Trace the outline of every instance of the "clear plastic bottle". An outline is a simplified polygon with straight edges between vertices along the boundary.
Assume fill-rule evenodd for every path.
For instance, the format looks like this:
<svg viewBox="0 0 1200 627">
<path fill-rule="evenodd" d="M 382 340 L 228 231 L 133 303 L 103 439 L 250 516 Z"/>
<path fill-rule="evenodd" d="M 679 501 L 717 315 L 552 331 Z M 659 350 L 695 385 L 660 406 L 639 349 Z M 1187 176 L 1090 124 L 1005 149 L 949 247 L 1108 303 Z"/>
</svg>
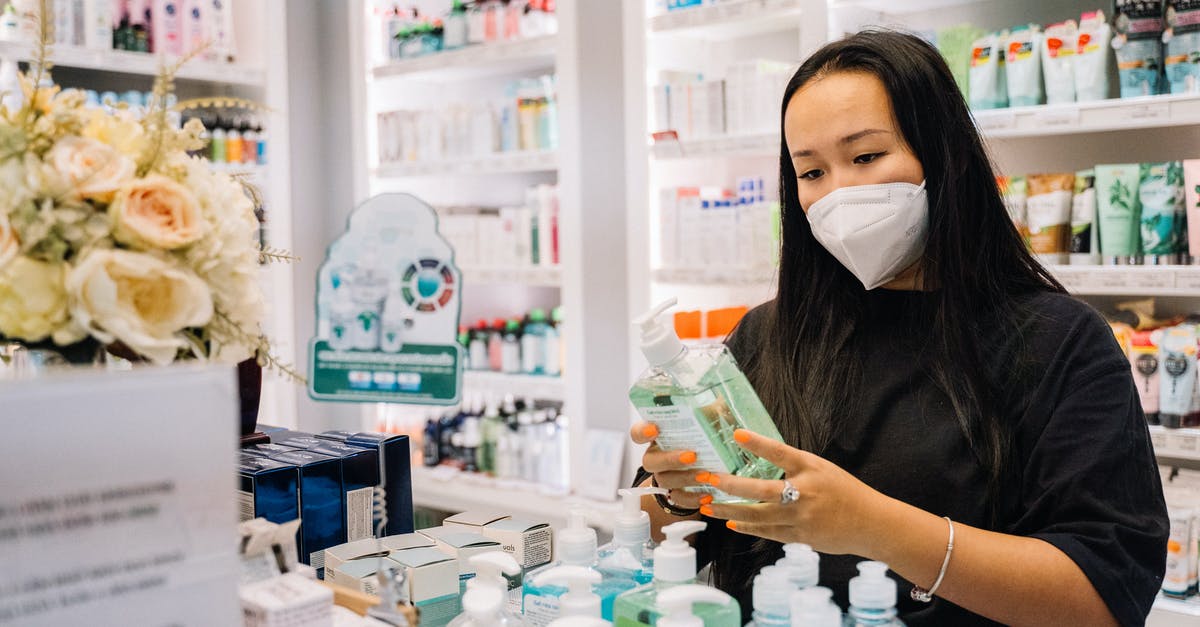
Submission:
<svg viewBox="0 0 1200 627">
<path fill-rule="evenodd" d="M 791 627 L 842 627 L 843 618 L 841 611 L 832 600 L 832 590 L 822 587 L 812 587 L 791 593 L 790 599 L 790 613 Z"/>
<path fill-rule="evenodd" d="M 512 556 L 502 552 L 497 551 L 474 556 L 469 560 L 476 571 L 476 577 L 467 582 L 467 590 L 462 599 L 464 612 L 449 623 L 447 627 L 522 627 L 526 624 L 521 618 L 512 614 L 506 609 L 507 583 L 504 575 L 515 576 L 521 574 L 521 569 Z"/>
<path fill-rule="evenodd" d="M 532 375 L 540 375 L 545 373 L 546 339 L 548 328 L 545 311 L 541 309 L 534 309 L 530 312 L 528 321 L 525 325 L 521 339 L 521 349 L 522 373 Z"/>
<path fill-rule="evenodd" d="M 630 392 L 630 399 L 643 419 L 659 426 L 658 445 L 666 450 L 692 450 L 698 454 L 695 468 L 759 479 L 779 479 L 783 471 L 768 461 L 750 453 L 736 444 L 732 434 L 738 429 L 746 429 L 782 442 L 782 437 L 751 385 L 724 345 L 714 345 L 689 348 L 680 341 L 673 328 L 658 320 L 659 316 L 677 303 L 674 298 L 634 321 L 641 331 L 641 348 L 652 366 L 635 383 Z M 730 503 L 746 501 L 708 488 L 692 488 L 697 491 L 713 491 L 717 502 Z"/>
<path fill-rule="evenodd" d="M 903 623 L 897 618 L 896 602 L 897 598 L 897 583 L 887 575 L 888 566 L 880 562 L 865 561 L 856 565 L 860 575 L 850 580 L 849 587 L 850 608 L 844 623 L 845 627 L 903 627 Z"/>
<path fill-rule="evenodd" d="M 614 520 L 613 540 L 599 549 L 598 556 L 600 571 L 608 576 L 629 578 L 641 585 L 649 583 L 653 580 L 654 566 L 653 557 L 656 544 L 652 541 L 650 517 L 641 507 L 641 498 L 645 495 L 657 494 L 666 495 L 668 491 L 661 488 L 625 488 L 618 491 L 622 501 L 622 511 Z M 611 619 L 611 606 L 605 617 Z"/>
<path fill-rule="evenodd" d="M 519 321 L 514 319 L 507 321 L 502 339 L 502 364 L 501 371 L 507 374 L 517 374 L 521 372 L 522 363 L 522 339 Z"/>
<path fill-rule="evenodd" d="M 489 369 L 488 349 L 487 345 L 488 337 L 487 324 L 485 320 L 479 320 L 470 332 L 470 338 L 468 347 L 469 359 L 469 363 L 472 370 L 481 371 L 485 371 Z"/>
<path fill-rule="evenodd" d="M 481 418 L 481 434 L 482 440 L 479 452 L 479 463 L 480 471 L 492 475 L 497 474 L 497 447 L 502 432 L 505 428 L 497 406 L 493 401 L 489 400 Z"/>
<path fill-rule="evenodd" d="M 492 326 L 488 329 L 488 358 L 490 370 L 494 372 L 503 372 L 503 344 L 506 322 L 502 319 L 497 319 L 492 322 Z"/>
<path fill-rule="evenodd" d="M 659 598 L 659 604 L 663 609 L 663 616 L 656 621 L 657 627 L 734 627 L 739 625 L 740 614 L 737 610 L 738 606 L 731 596 L 717 589 L 699 585 L 682 585 L 664 592 Z"/>
<path fill-rule="evenodd" d="M 752 596 L 753 602 L 752 620 L 745 627 L 791 627 L 789 597 L 795 590 L 788 578 L 788 572 L 776 566 L 769 566 L 761 571 L 754 579 Z"/>
<path fill-rule="evenodd" d="M 598 578 L 600 573 L 595 571 L 597 544 L 596 530 L 587 527 L 584 511 L 577 509 L 570 512 L 568 526 L 556 533 L 555 552 L 559 559 L 528 574 L 525 578 L 523 593 L 523 613 L 530 627 L 544 627 L 560 615 L 560 598 L 568 589 L 551 581 L 558 575 L 563 575 L 563 571 L 555 573 L 556 568 L 567 566 L 579 567 L 595 572 Z M 547 574 L 551 574 L 550 578 L 543 578 Z"/>
<path fill-rule="evenodd" d="M 819 565 L 820 555 L 807 544 L 789 543 L 783 546 L 785 556 L 776 562 L 776 565 L 786 570 L 789 580 L 795 589 L 800 590 L 816 586 L 819 581 Z"/>
</svg>

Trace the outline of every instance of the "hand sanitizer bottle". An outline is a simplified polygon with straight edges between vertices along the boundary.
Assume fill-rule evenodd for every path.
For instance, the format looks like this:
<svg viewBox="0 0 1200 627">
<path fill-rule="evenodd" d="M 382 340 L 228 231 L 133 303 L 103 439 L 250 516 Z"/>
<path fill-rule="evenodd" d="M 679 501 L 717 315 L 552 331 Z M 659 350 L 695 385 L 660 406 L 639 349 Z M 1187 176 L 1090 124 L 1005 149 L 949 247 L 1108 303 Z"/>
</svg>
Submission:
<svg viewBox="0 0 1200 627">
<path fill-rule="evenodd" d="M 560 614 L 560 597 L 568 590 L 564 587 L 546 582 L 539 576 L 561 566 L 575 566 L 600 573 L 595 570 L 597 546 L 597 536 L 595 530 L 587 527 L 585 513 L 580 509 L 575 509 L 570 512 L 568 527 L 559 531 L 556 538 L 555 551 L 560 560 L 532 572 L 525 579 L 523 594 L 523 612 L 527 622 L 532 627 L 545 627 Z"/>
<path fill-rule="evenodd" d="M 558 597 L 558 607 L 557 616 L 562 617 L 576 616 L 585 617 L 600 617 L 602 604 L 601 596 L 594 591 L 603 581 L 602 575 L 596 569 L 580 566 L 564 565 L 541 570 L 534 578 L 533 587 L 544 590 L 551 587 L 565 587 L 566 591 Z"/>
<path fill-rule="evenodd" d="M 511 555 L 498 551 L 472 556 L 469 561 L 476 571 L 476 577 L 467 582 L 467 590 L 462 599 L 464 612 L 449 623 L 449 627 L 523 627 L 523 620 L 506 610 L 507 581 L 503 575 L 515 576 L 521 573 L 521 568 Z"/>
<path fill-rule="evenodd" d="M 841 611 L 832 601 L 832 590 L 822 587 L 813 587 L 791 593 L 790 601 L 790 627 L 842 627 L 843 618 Z"/>
<path fill-rule="evenodd" d="M 794 543 L 788 543 L 783 546 L 785 556 L 775 563 L 786 570 L 789 580 L 795 589 L 800 590 L 816 586 L 819 580 L 819 554 L 806 544 Z"/>
<path fill-rule="evenodd" d="M 747 379 L 723 344 L 689 348 L 683 344 L 670 326 L 657 318 L 677 302 L 671 299 L 634 321 L 641 331 L 641 349 L 652 366 L 635 383 L 630 392 L 631 401 L 643 419 L 659 426 L 658 445 L 665 450 L 692 450 L 698 454 L 695 468 L 759 479 L 779 479 L 783 471 L 766 460 L 752 454 L 736 444 L 732 435 L 738 429 L 746 429 L 782 442 L 782 437 Z M 747 502 L 719 492 L 713 493 L 717 502 L 727 503 Z M 709 488 L 692 488 L 698 491 L 714 491 Z"/>
<path fill-rule="evenodd" d="M 528 322 L 525 326 L 521 339 L 522 372 L 531 375 L 541 375 L 545 373 L 546 340 L 547 328 L 545 311 L 541 309 L 533 309 L 530 313 Z"/>
<path fill-rule="evenodd" d="M 740 622 L 740 611 L 736 602 L 731 596 L 717 589 L 699 585 L 683 585 L 664 592 L 658 600 L 665 613 L 655 624 L 659 627 L 737 627 Z"/>
<path fill-rule="evenodd" d="M 755 578 L 753 584 L 753 608 L 752 619 L 745 627 L 791 627 L 789 597 L 794 590 L 785 570 L 775 566 L 767 566 Z"/>
<path fill-rule="evenodd" d="M 850 580 L 849 585 L 850 610 L 844 623 L 846 627 L 903 627 L 903 623 L 896 618 L 897 583 L 887 576 L 888 566 L 880 562 L 865 561 L 856 565 L 860 575 Z"/>
<path fill-rule="evenodd" d="M 700 521 L 687 520 L 665 526 L 662 531 L 667 537 L 654 551 L 654 578 L 652 582 L 629 591 L 619 596 L 614 605 L 614 622 L 629 626 L 662 624 L 665 608 L 658 600 L 661 595 L 674 588 L 696 583 L 697 569 L 695 549 L 686 541 L 686 537 L 704 530 L 707 524 Z M 740 625 L 741 610 L 736 601 L 732 601 L 728 607 L 715 610 L 718 622 L 707 622 L 711 616 L 705 615 L 705 625 Z"/>
<path fill-rule="evenodd" d="M 649 515 L 641 509 L 641 498 L 645 495 L 658 494 L 665 495 L 669 492 L 662 488 L 634 488 L 618 490 L 623 503 L 623 512 L 617 516 L 614 525 L 613 540 L 598 550 L 598 569 L 607 576 L 630 578 L 639 585 L 650 583 L 653 579 L 653 556 L 655 545 L 651 537 L 651 525 Z M 611 606 L 605 618 L 611 619 Z"/>
</svg>

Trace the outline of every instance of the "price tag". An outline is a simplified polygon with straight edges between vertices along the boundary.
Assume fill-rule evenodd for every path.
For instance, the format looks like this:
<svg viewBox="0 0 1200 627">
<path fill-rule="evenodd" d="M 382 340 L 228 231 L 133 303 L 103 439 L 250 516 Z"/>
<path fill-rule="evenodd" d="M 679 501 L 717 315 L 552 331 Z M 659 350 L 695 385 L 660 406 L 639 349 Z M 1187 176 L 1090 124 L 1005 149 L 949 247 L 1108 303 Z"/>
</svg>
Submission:
<svg viewBox="0 0 1200 627">
<path fill-rule="evenodd" d="M 1095 287 L 1107 290 L 1122 290 L 1129 289 L 1132 285 L 1129 272 L 1122 270 L 1112 270 L 1108 271 L 1098 272 L 1093 274 L 1095 281 Z"/>
<path fill-rule="evenodd" d="M 1054 273 L 1056 277 L 1068 291 L 1075 292 L 1086 286 L 1085 273 L 1073 270 L 1061 270 Z"/>
<path fill-rule="evenodd" d="M 673 130 L 652 133 L 652 138 L 655 157 L 660 159 L 681 158 L 684 153 L 682 145 L 679 139 L 678 131 Z"/>
<path fill-rule="evenodd" d="M 1035 122 L 1038 127 L 1046 129 L 1051 129 L 1070 128 L 1079 126 L 1081 119 L 1081 110 L 1075 107 L 1058 109 L 1052 109 L 1038 112 L 1035 117 Z"/>
<path fill-rule="evenodd" d="M 1200 268 L 1190 268 L 1175 271 L 1175 287 L 1179 289 L 1195 290 L 1200 293 Z"/>
<path fill-rule="evenodd" d="M 977 127 L 982 131 L 987 132 L 991 132 L 1011 130 L 1016 128 L 1016 115 L 1011 112 L 999 111 L 975 112 Z"/>
<path fill-rule="evenodd" d="M 1175 287 L 1175 274 L 1169 270 L 1162 268 L 1155 268 L 1151 267 L 1142 272 L 1137 272 L 1137 283 L 1140 288 L 1157 289 L 1171 289 Z"/>
<path fill-rule="evenodd" d="M 1166 434 L 1160 431 L 1152 431 L 1151 434 L 1152 446 L 1160 453 L 1165 453 L 1167 448 L 1167 438 Z"/>
<path fill-rule="evenodd" d="M 1157 122 L 1168 121 L 1170 117 L 1170 108 L 1168 103 L 1144 103 L 1130 106 L 1127 107 L 1127 120 L 1134 122 Z"/>
<path fill-rule="evenodd" d="M 1195 454 L 1200 449 L 1200 441 L 1195 434 L 1187 433 L 1173 433 L 1169 438 L 1169 448 L 1173 451 L 1183 452 Z"/>
</svg>

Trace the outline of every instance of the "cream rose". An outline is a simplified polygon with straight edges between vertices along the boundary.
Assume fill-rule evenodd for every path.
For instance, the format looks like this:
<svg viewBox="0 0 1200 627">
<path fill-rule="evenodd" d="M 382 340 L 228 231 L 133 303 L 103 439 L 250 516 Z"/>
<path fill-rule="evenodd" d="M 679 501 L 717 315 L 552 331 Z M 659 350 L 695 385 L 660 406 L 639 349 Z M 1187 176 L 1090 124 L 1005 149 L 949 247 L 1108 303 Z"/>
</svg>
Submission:
<svg viewBox="0 0 1200 627">
<path fill-rule="evenodd" d="M 109 145 L 94 139 L 76 136 L 68 136 L 59 140 L 47 154 L 46 161 L 73 186 L 75 193 L 82 198 L 109 203 L 119 188 L 135 176 L 136 166 L 132 159 L 122 154 Z"/>
<path fill-rule="evenodd" d="M 199 240 L 204 234 L 204 224 L 200 206 L 192 192 L 182 185 L 164 176 L 153 175 L 130 182 L 118 191 L 108 211 L 114 222 L 114 236 L 120 242 L 136 248 L 157 248 L 171 250 L 191 244 Z"/>
<path fill-rule="evenodd" d="M 18 256 L 11 260 L 0 272 L 0 335 L 28 342 L 38 342 L 44 340 L 69 322 L 68 299 L 64 288 L 65 266 L 38 261 L 24 256 Z"/>
<path fill-rule="evenodd" d="M 4 211 L 0 210 L 0 270 L 2 270 L 9 262 L 15 258 L 20 249 L 20 243 L 16 233 L 12 226 L 7 215 Z"/>
<path fill-rule="evenodd" d="M 89 330 L 92 335 L 105 342 L 120 341 L 137 353 L 160 365 L 172 362 L 179 349 L 190 346 L 178 333 L 184 329 L 205 326 L 211 319 L 214 311 L 212 297 L 205 283 L 187 269 L 174 266 L 152 255 L 122 250 L 97 250 L 87 254 L 67 276 L 66 285 L 72 315 L 77 323 Z"/>
</svg>

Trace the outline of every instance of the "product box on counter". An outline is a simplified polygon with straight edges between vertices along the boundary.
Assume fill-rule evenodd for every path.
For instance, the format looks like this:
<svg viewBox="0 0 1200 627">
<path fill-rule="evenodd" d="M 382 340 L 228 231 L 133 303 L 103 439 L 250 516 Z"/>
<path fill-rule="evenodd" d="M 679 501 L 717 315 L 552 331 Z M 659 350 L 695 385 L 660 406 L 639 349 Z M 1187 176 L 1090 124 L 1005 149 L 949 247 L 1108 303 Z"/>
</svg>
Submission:
<svg viewBox="0 0 1200 627">
<path fill-rule="evenodd" d="M 317 438 L 307 433 L 291 431 L 278 431 L 271 434 L 272 443 L 280 446 L 289 447 L 338 458 L 341 464 L 341 476 L 344 490 L 346 542 L 375 537 L 374 501 L 376 489 L 380 484 L 379 450 L 352 446 L 337 441 Z"/>
<path fill-rule="evenodd" d="M 391 551 L 383 545 L 381 541 L 373 538 L 350 542 L 325 549 L 324 565 L 326 573 L 330 573 L 341 565 L 355 560 L 378 557 L 386 557 Z"/>
<path fill-rule="evenodd" d="M 409 438 L 405 435 L 367 432 L 351 433 L 344 431 L 326 431 L 316 437 L 341 443 L 349 446 L 374 450 L 378 452 L 381 469 L 381 484 L 386 496 L 387 524 L 384 529 L 385 535 L 394 535 L 410 533 L 414 530 L 410 460 L 411 456 Z"/>
<path fill-rule="evenodd" d="M 436 548 L 436 542 L 431 538 L 422 534 L 416 533 L 409 533 L 385 537 L 381 539 L 382 545 L 390 551 L 399 551 L 420 548 Z"/>
<path fill-rule="evenodd" d="M 424 535 L 434 540 L 437 549 L 455 558 L 459 562 L 460 592 L 465 593 L 467 581 L 475 577 L 476 573 L 475 569 L 470 562 L 470 558 L 476 555 L 501 550 L 499 542 L 472 531 L 467 531 L 464 527 L 450 526 L 443 526 L 418 530 L 418 534 Z"/>
<path fill-rule="evenodd" d="M 300 553 L 301 561 L 312 566 L 320 571 L 323 567 L 325 549 L 345 542 L 344 496 L 341 478 L 341 463 L 337 458 L 285 447 L 288 451 L 272 455 L 270 459 L 295 465 L 298 470 L 299 500 L 301 524 Z"/>
<path fill-rule="evenodd" d="M 271 627 L 281 625 L 298 625 L 333 624 L 333 591 L 319 583 L 292 572 L 275 578 L 242 586 L 239 593 L 244 616 L 244 624 L 248 627 Z"/>
<path fill-rule="evenodd" d="M 383 565 L 404 569 L 409 600 L 420 610 L 420 627 L 443 627 L 461 612 L 458 578 L 458 566 L 453 558 L 433 548 L 418 548 L 394 552 L 386 558 L 371 557 L 349 561 L 336 567 L 328 578 L 335 584 L 371 594 L 377 594 L 377 573 Z"/>
<path fill-rule="evenodd" d="M 553 534 L 549 524 L 532 522 L 507 516 L 484 512 L 464 512 L 447 518 L 443 524 L 447 527 L 458 527 L 478 533 L 499 543 L 501 550 L 512 555 L 523 568 L 529 569 L 551 562 L 553 558 L 552 539 Z"/>
<path fill-rule="evenodd" d="M 263 518 L 273 523 L 283 524 L 300 518 L 298 503 L 298 473 L 295 465 L 256 455 L 243 453 L 239 457 L 238 463 L 239 483 L 239 516 L 242 521 Z"/>
</svg>

